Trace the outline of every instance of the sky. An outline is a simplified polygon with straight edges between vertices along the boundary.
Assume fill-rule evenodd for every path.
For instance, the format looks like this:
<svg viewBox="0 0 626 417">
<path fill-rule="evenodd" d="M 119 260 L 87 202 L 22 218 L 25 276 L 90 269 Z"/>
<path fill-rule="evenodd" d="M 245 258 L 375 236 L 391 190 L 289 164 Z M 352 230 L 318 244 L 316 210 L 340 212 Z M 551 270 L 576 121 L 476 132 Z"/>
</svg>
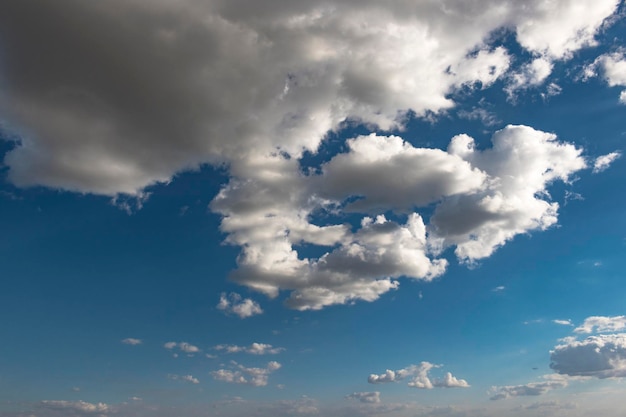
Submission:
<svg viewBox="0 0 626 417">
<path fill-rule="evenodd" d="M 622 0 L 327 0 L 104 0 L 3 0 L 0 13 L 0 417 L 59 417 L 376 416 L 409 417 L 622 416 L 626 371 L 626 281 L 623 276 L 626 245 L 626 123 L 626 6 Z"/>
</svg>

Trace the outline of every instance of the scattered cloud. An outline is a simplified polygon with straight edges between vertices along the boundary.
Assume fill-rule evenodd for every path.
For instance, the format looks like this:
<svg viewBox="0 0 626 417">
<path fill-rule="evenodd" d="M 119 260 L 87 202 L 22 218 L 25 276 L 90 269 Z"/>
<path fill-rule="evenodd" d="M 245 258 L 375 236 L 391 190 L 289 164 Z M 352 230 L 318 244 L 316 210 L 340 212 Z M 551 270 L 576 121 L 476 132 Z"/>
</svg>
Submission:
<svg viewBox="0 0 626 417">
<path fill-rule="evenodd" d="M 429 373 L 431 369 L 441 367 L 441 365 L 437 365 L 427 362 L 422 362 L 418 365 L 414 365 L 395 371 L 391 370 L 387 370 L 382 374 L 371 374 L 368 378 L 368 382 L 374 384 L 396 382 L 409 378 L 408 386 L 421 389 L 444 388 L 466 388 L 470 386 L 465 380 L 456 378 L 449 371 L 445 375 L 443 379 L 431 379 Z"/>
<path fill-rule="evenodd" d="M 189 354 L 193 354 L 197 353 L 201 351 L 198 347 L 190 344 L 186 342 L 168 342 L 163 345 L 165 349 L 171 350 L 178 349 L 183 352 Z"/>
<path fill-rule="evenodd" d="M 556 378 L 552 375 L 545 375 L 546 381 L 534 382 L 522 385 L 508 386 L 495 386 L 491 388 L 491 400 L 498 400 L 521 396 L 536 396 L 545 394 L 547 392 L 552 390 L 566 387 L 568 383 L 567 379 L 563 378 Z"/>
<path fill-rule="evenodd" d="M 228 314 L 234 314 L 242 319 L 263 313 L 263 311 L 257 302 L 256 302 L 251 299 L 244 299 L 238 294 L 233 292 L 229 294 L 222 293 L 217 308 L 222 311 Z"/>
<path fill-rule="evenodd" d="M 574 329 L 574 333 L 605 333 L 614 332 L 626 329 L 626 316 L 614 316 L 610 317 L 604 316 L 592 316 L 585 319 L 582 325 Z"/>
<path fill-rule="evenodd" d="M 621 152 L 616 151 L 596 158 L 593 165 L 593 173 L 598 173 L 608 169 L 613 162 L 618 159 L 622 156 Z"/>
<path fill-rule="evenodd" d="M 141 339 L 131 338 L 126 338 L 121 341 L 121 343 L 131 345 L 138 345 L 143 343 Z"/>
<path fill-rule="evenodd" d="M 573 326 L 573 323 L 568 319 L 564 320 L 560 319 L 553 319 L 552 322 L 559 325 L 568 326 Z"/>
<path fill-rule="evenodd" d="M 215 380 L 237 384 L 246 384 L 258 387 L 267 385 L 269 375 L 275 371 L 281 368 L 281 364 L 275 361 L 268 362 L 265 368 L 260 368 L 252 367 L 248 368 L 233 361 L 231 364 L 233 369 L 221 369 L 211 372 L 211 374 Z"/>
<path fill-rule="evenodd" d="M 51 400 L 40 401 L 39 408 L 53 410 L 65 413 L 66 415 L 73 416 L 93 415 L 98 416 L 104 416 L 113 411 L 111 407 L 104 403 L 91 403 L 80 400 L 78 401 Z"/>
<path fill-rule="evenodd" d="M 169 373 L 168 378 L 172 380 L 188 382 L 194 384 L 199 384 L 200 382 L 199 380 L 191 375 L 180 375 L 170 374 Z"/>
<path fill-rule="evenodd" d="M 380 403 L 380 392 L 376 391 L 377 392 L 355 392 L 346 396 L 345 398 L 357 400 L 363 403 L 369 403 L 367 404 L 376 403 Z"/>
<path fill-rule="evenodd" d="M 285 349 L 281 347 L 274 347 L 269 344 L 258 343 L 254 342 L 250 346 L 224 345 L 218 345 L 214 347 L 214 349 L 228 353 L 238 353 L 242 352 L 251 354 L 256 355 L 277 354 L 283 352 Z"/>
<path fill-rule="evenodd" d="M 554 348 L 550 353 L 551 362 L 550 367 L 558 373 L 563 375 L 589 377 L 595 377 L 600 379 L 622 377 L 626 377 L 626 333 L 592 336 L 581 341 L 568 340 Z"/>
</svg>

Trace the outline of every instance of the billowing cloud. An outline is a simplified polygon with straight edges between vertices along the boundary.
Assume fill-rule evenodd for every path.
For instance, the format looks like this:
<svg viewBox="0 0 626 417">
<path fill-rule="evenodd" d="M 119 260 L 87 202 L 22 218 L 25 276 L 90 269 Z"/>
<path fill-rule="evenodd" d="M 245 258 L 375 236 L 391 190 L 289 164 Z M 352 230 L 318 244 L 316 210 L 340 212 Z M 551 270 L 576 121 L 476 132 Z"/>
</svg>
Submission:
<svg viewBox="0 0 626 417">
<path fill-rule="evenodd" d="M 258 303 L 250 299 L 243 299 L 238 293 L 229 293 L 231 294 L 222 293 L 217 308 L 228 314 L 234 314 L 242 319 L 263 313 L 263 311 Z"/>
<path fill-rule="evenodd" d="M 383 4 L 375 1 L 274 1 L 251 5 L 243 1 L 149 0 L 90 2 L 75 0 L 7 0 L 0 15 L 0 41 L 4 59 L 2 77 L 7 83 L 0 100 L 3 125 L 17 131 L 21 139 L 5 157 L 9 180 L 22 187 L 38 185 L 114 197 L 126 192 L 143 203 L 147 185 L 170 181 L 176 173 L 197 168 L 206 163 L 227 165 L 230 179 L 210 205 L 222 218 L 221 228 L 228 243 L 241 247 L 237 270 L 230 276 L 235 282 L 272 297 L 287 290 L 287 305 L 300 311 L 361 300 L 372 301 L 398 287 L 401 276 L 428 281 L 444 273 L 448 261 L 437 256 L 451 246 L 460 260 L 469 263 L 485 257 L 517 235 L 556 224 L 558 204 L 546 199 L 546 187 L 553 181 L 564 180 L 585 165 L 578 148 L 557 141 L 554 135 L 521 126 L 510 126 L 494 134 L 492 149 L 477 151 L 468 135 L 456 136 L 447 151 L 415 147 L 394 136 L 371 135 L 350 139 L 347 150 L 309 172 L 300 163 L 305 151 L 315 153 L 329 131 L 338 130 L 343 122 L 354 121 L 384 130 L 401 127 L 409 112 L 419 117 L 452 109 L 455 90 L 486 88 L 511 74 L 511 54 L 499 43 L 501 33 L 512 33 L 530 58 L 512 71 L 516 88 L 541 84 L 549 77 L 554 60 L 568 60 L 576 50 L 593 45 L 597 31 L 618 6 L 620 0 L 598 0 L 450 2 L 397 0 Z M 217 308 L 244 318 L 263 312 L 256 302 L 223 294 Z M 320 245 L 327 251 L 311 260 L 298 252 L 299 245 Z M 416 209 L 437 204 L 432 220 L 427 225 Z M 345 212 L 363 214 L 360 228 L 345 224 Z"/>
<path fill-rule="evenodd" d="M 221 369 L 211 372 L 211 374 L 215 380 L 237 384 L 245 384 L 255 386 L 255 387 L 266 386 L 268 382 L 268 378 L 271 373 L 281 368 L 281 364 L 275 361 L 269 361 L 265 368 L 249 367 L 249 368 L 235 362 L 231 362 L 232 366 L 232 369 Z"/>
<path fill-rule="evenodd" d="M 552 362 L 550 367 L 560 374 L 572 376 L 594 377 L 602 379 L 620 377 L 626 377 L 626 334 L 620 333 L 595 336 L 591 336 L 582 341 L 568 340 L 554 348 L 550 353 Z"/>
<path fill-rule="evenodd" d="M 593 173 L 598 173 L 608 169 L 611 164 L 616 160 L 622 156 L 621 152 L 616 151 L 608 154 L 597 157 L 594 161 L 593 168 Z"/>
<path fill-rule="evenodd" d="M 492 387 L 491 390 L 492 395 L 489 399 L 494 400 L 498 400 L 521 396 L 535 396 L 542 395 L 552 390 L 566 387 L 568 383 L 567 379 L 563 378 L 556 378 L 551 375 L 547 375 L 545 381 L 533 382 L 524 385 L 506 386 L 500 386 Z"/>
<path fill-rule="evenodd" d="M 277 354 L 284 351 L 285 349 L 281 347 L 274 347 L 270 344 L 258 343 L 254 342 L 249 346 L 227 345 L 218 345 L 214 347 L 214 349 L 227 352 L 228 353 L 236 353 L 243 352 L 255 355 Z"/>
<path fill-rule="evenodd" d="M 131 345 L 137 345 L 142 344 L 142 340 L 141 339 L 133 338 L 126 338 L 121 341 L 121 343 Z"/>
<path fill-rule="evenodd" d="M 171 350 L 176 349 L 176 348 L 185 353 L 189 354 L 193 354 L 197 353 L 201 351 L 198 347 L 193 345 L 186 342 L 168 342 L 163 345 L 165 349 Z"/>
<path fill-rule="evenodd" d="M 375 403 L 380 403 L 380 392 L 376 391 L 377 392 L 355 392 L 346 396 L 346 398 L 351 399 L 357 400 L 361 402 L 370 404 Z"/>
<path fill-rule="evenodd" d="M 603 333 L 614 332 L 626 329 L 626 316 L 613 316 L 609 317 L 605 316 L 592 316 L 585 319 L 582 325 L 574 329 L 574 333 Z"/>
<path fill-rule="evenodd" d="M 466 388 L 470 386 L 465 380 L 456 378 L 449 371 L 445 375 L 443 379 L 431 379 L 429 373 L 431 369 L 440 367 L 440 365 L 435 365 L 428 362 L 422 362 L 418 365 L 410 365 L 409 367 L 394 371 L 392 370 L 387 370 L 382 374 L 371 374 L 368 378 L 368 382 L 373 384 L 386 383 L 401 381 L 408 378 L 409 379 L 407 385 L 411 387 L 423 389 L 442 388 Z"/>
</svg>

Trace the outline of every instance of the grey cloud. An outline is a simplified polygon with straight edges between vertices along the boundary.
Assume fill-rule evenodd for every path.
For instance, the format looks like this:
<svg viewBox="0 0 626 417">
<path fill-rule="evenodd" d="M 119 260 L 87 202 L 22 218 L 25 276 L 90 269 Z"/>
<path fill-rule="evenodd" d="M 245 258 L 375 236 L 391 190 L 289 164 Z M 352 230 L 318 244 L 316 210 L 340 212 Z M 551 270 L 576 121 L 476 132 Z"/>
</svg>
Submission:
<svg viewBox="0 0 626 417">
<path fill-rule="evenodd" d="M 550 380 L 539 382 L 534 382 L 522 385 L 508 386 L 492 387 L 492 391 L 493 395 L 489 398 L 492 400 L 497 400 L 506 399 L 511 397 L 524 396 L 537 396 L 542 395 L 551 390 L 566 387 L 568 384 L 566 380 L 562 379 L 560 380 Z"/>
<path fill-rule="evenodd" d="M 355 392 L 346 396 L 347 399 L 352 399 L 357 400 L 361 402 L 370 404 L 375 403 L 380 403 L 380 392 L 376 391 L 377 392 Z"/>
<path fill-rule="evenodd" d="M 551 362 L 550 367 L 560 374 L 572 376 L 593 377 L 603 379 L 607 378 L 626 377 L 626 333 L 593 336 L 589 337 L 582 341 L 568 340 L 564 343 L 555 347 L 550 353 Z"/>
</svg>

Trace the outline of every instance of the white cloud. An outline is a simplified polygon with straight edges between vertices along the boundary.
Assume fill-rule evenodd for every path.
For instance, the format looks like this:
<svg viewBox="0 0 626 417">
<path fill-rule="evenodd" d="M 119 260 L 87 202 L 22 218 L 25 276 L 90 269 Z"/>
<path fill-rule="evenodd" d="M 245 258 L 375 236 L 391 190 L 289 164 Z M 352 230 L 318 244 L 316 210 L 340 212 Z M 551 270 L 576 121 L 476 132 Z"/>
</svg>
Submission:
<svg viewBox="0 0 626 417">
<path fill-rule="evenodd" d="M 610 317 L 604 316 L 592 316 L 585 319 L 582 325 L 574 329 L 574 333 L 603 333 L 619 331 L 626 329 L 626 316 L 614 316 Z"/>
<path fill-rule="evenodd" d="M 566 387 L 568 383 L 567 379 L 555 377 L 551 375 L 543 376 L 548 380 L 539 382 L 532 382 L 524 385 L 506 386 L 495 386 L 491 388 L 491 400 L 497 400 L 520 396 L 536 396 L 545 394 L 547 392 L 552 390 Z"/>
<path fill-rule="evenodd" d="M 504 286 L 498 286 L 494 288 L 493 287 L 492 292 L 501 292 L 505 290 L 507 288 Z"/>
<path fill-rule="evenodd" d="M 244 299 L 238 294 L 233 292 L 229 294 L 223 293 L 220 296 L 220 300 L 217 306 L 218 309 L 230 314 L 234 314 L 242 319 L 263 313 L 263 311 L 258 303 L 250 299 Z"/>
<path fill-rule="evenodd" d="M 597 157 L 594 162 L 593 167 L 593 173 L 598 173 L 603 171 L 609 168 L 612 163 L 616 160 L 622 156 L 621 152 L 617 151 L 608 154 Z"/>
<path fill-rule="evenodd" d="M 552 362 L 550 367 L 560 374 L 572 376 L 596 377 L 601 379 L 619 377 L 626 377 L 626 333 L 591 336 L 582 341 L 568 340 L 564 344 L 558 345 L 550 352 Z"/>
<path fill-rule="evenodd" d="M 121 341 L 121 343 L 131 345 L 137 345 L 142 344 L 142 340 L 141 339 L 133 338 L 126 338 Z"/>
<path fill-rule="evenodd" d="M 354 399 L 359 401 L 363 403 L 369 403 L 367 404 L 376 403 L 380 403 L 380 392 L 376 391 L 377 392 L 355 392 L 346 396 L 346 398 L 350 399 Z"/>
<path fill-rule="evenodd" d="M 255 387 L 266 386 L 268 382 L 268 378 L 271 373 L 281 368 L 281 364 L 275 361 L 269 361 L 265 368 L 260 368 L 252 367 L 248 368 L 235 362 L 231 362 L 233 367 L 232 369 L 221 369 L 211 372 L 211 374 L 215 380 L 237 384 L 245 384 L 255 386 Z"/>
<path fill-rule="evenodd" d="M 431 369 L 440 367 L 440 365 L 435 365 L 428 362 L 422 362 L 418 365 L 414 365 L 395 371 L 391 370 L 387 370 L 382 374 L 371 374 L 368 378 L 368 382 L 374 384 L 396 382 L 409 378 L 407 385 L 411 387 L 423 389 L 442 388 L 466 388 L 470 386 L 465 380 L 456 378 L 449 371 L 445 375 L 443 379 L 431 379 L 429 373 Z"/>
<path fill-rule="evenodd" d="M 523 65 L 519 71 L 511 74 L 510 77 L 510 81 L 506 88 L 507 93 L 512 100 L 514 98 L 517 91 L 540 85 L 546 80 L 551 73 L 553 68 L 553 63 L 549 59 L 542 57 L 534 59 L 529 63 Z"/>
<path fill-rule="evenodd" d="M 91 403 L 80 400 L 78 401 L 52 400 L 46 400 L 40 402 L 40 407 L 46 409 L 57 410 L 74 415 L 95 415 L 99 416 L 108 414 L 113 411 L 110 406 L 104 403 Z"/>
<path fill-rule="evenodd" d="M 218 345 L 214 347 L 214 349 L 224 351 L 228 353 L 236 353 L 243 352 L 255 355 L 277 354 L 284 351 L 285 349 L 281 347 L 274 347 L 270 344 L 258 343 L 254 342 L 250 346 L 226 345 Z"/>
<path fill-rule="evenodd" d="M 622 104 L 626 104 L 626 90 L 624 90 L 620 93 L 619 102 Z"/>
<path fill-rule="evenodd" d="M 184 353 L 193 354 L 197 353 L 201 351 L 198 347 L 190 344 L 186 342 L 168 342 L 164 344 L 164 348 L 171 350 L 177 348 Z"/>
<path fill-rule="evenodd" d="M 178 380 L 188 382 L 194 384 L 199 384 L 200 382 L 199 380 L 191 375 L 180 375 L 170 374 L 169 373 L 168 378 L 174 380 Z"/>
<path fill-rule="evenodd" d="M 573 326 L 571 320 L 567 319 L 566 320 L 560 319 L 553 319 L 552 322 L 559 325 L 569 326 Z"/>
</svg>

